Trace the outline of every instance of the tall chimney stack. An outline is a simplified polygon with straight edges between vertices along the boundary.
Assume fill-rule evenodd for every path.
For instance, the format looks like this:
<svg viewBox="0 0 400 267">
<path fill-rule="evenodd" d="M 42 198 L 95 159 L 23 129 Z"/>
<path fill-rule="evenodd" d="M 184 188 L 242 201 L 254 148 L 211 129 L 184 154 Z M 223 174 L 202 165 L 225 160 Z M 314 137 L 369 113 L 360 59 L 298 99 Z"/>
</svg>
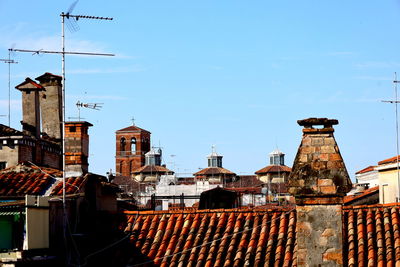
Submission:
<svg viewBox="0 0 400 267">
<path fill-rule="evenodd" d="M 295 198 L 296 202 L 297 222 L 296 228 L 297 244 L 297 266 L 343 266 L 342 235 L 342 211 L 343 197 L 350 191 L 352 184 L 333 134 L 333 126 L 338 124 L 338 120 L 323 118 L 310 118 L 298 121 L 299 126 L 304 126 L 302 140 L 297 153 L 291 173 L 289 177 L 288 190 Z M 323 128 L 313 128 L 317 125 Z"/>
<path fill-rule="evenodd" d="M 62 127 L 61 129 L 62 115 L 62 77 L 51 73 L 46 72 L 46 73 L 36 78 L 36 80 L 40 82 L 40 85 L 44 87 L 47 90 L 40 92 L 40 106 L 42 117 L 42 130 L 49 136 L 56 139 L 61 143 L 62 137 Z"/>
<path fill-rule="evenodd" d="M 94 126 L 88 122 L 84 121 L 79 121 L 75 122 L 65 122 L 65 151 L 66 177 L 74 177 L 83 175 L 88 172 L 89 141 L 88 128 Z"/>
<path fill-rule="evenodd" d="M 39 93 L 45 92 L 45 88 L 29 78 L 26 78 L 24 82 L 14 87 L 22 92 L 22 98 L 23 118 L 22 123 L 24 135 L 25 134 L 36 137 L 36 138 L 40 138 L 40 114 Z"/>
</svg>

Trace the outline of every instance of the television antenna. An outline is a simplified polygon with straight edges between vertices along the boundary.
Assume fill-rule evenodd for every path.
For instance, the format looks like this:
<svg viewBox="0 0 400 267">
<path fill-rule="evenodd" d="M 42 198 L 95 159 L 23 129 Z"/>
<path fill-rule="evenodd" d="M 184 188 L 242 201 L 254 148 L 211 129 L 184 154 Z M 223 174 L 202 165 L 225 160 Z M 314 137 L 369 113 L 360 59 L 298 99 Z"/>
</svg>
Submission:
<svg viewBox="0 0 400 267">
<path fill-rule="evenodd" d="M 398 99 L 397 84 L 400 83 L 400 80 L 397 80 L 397 74 L 395 71 L 394 76 L 394 81 L 393 79 L 395 95 L 395 100 L 382 100 L 382 102 L 386 103 L 395 104 L 395 116 L 396 124 L 395 122 L 396 128 L 396 159 L 397 177 L 398 187 L 397 198 L 396 196 L 397 201 L 395 202 L 398 202 L 400 198 L 400 180 L 399 161 L 399 132 L 398 113 L 398 103 L 400 103 Z"/>
<path fill-rule="evenodd" d="M 8 58 L 9 59 L 0 59 L 0 61 L 4 62 L 4 63 L 8 64 L 8 125 L 10 128 L 11 108 L 11 85 L 10 87 L 11 79 L 11 64 L 17 64 L 18 62 L 12 59 L 11 58 L 11 52 L 9 49 Z"/>
<path fill-rule="evenodd" d="M 67 117 L 70 119 L 78 119 L 78 121 L 81 121 L 81 119 L 85 119 L 80 116 L 80 109 L 83 108 L 87 108 L 95 110 L 100 110 L 102 107 L 103 103 L 86 103 L 80 102 L 78 99 L 78 102 L 76 104 L 78 111 L 78 117 Z"/>
</svg>

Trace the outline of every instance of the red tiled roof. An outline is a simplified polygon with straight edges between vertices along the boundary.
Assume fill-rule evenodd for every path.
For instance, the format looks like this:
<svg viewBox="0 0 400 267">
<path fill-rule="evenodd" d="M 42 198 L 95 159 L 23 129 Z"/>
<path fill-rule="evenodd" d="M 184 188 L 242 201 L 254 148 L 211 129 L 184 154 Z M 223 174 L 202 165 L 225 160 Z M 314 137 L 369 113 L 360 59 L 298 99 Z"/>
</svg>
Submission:
<svg viewBox="0 0 400 267">
<path fill-rule="evenodd" d="M 389 158 L 378 162 L 378 165 L 386 164 L 391 163 L 396 163 L 397 161 L 397 156 L 395 156 L 390 158 Z M 399 162 L 400 160 L 400 154 L 399 156 Z"/>
<path fill-rule="evenodd" d="M 284 172 L 291 172 L 291 168 L 284 165 L 269 165 L 255 172 L 255 174 L 273 173 Z"/>
<path fill-rule="evenodd" d="M 196 176 L 203 175 L 214 175 L 223 174 L 230 175 L 234 175 L 236 174 L 224 168 L 216 167 L 208 167 L 210 168 L 205 168 L 193 174 Z"/>
<path fill-rule="evenodd" d="M 74 194 L 79 193 L 82 188 L 83 188 L 87 181 L 87 177 L 71 177 L 66 179 L 65 186 L 65 190 L 66 194 Z M 51 192 L 51 195 L 56 195 L 61 196 L 63 193 L 63 185 L 62 181 L 60 181 Z"/>
<path fill-rule="evenodd" d="M 359 174 L 366 173 L 372 171 L 373 171 L 376 166 L 369 166 L 361 170 L 356 172 L 355 174 Z"/>
<path fill-rule="evenodd" d="M 120 132 L 132 132 L 141 131 L 150 133 L 150 132 L 146 130 L 133 125 L 116 131 L 117 133 Z"/>
<path fill-rule="evenodd" d="M 241 187 L 261 187 L 262 183 L 263 185 L 264 183 L 258 179 L 256 175 L 244 175 L 240 176 L 237 176 L 234 182 L 225 183 L 227 184 L 224 186 L 232 188 Z"/>
<path fill-rule="evenodd" d="M 130 241 L 140 252 L 143 257 L 134 257 L 134 264 L 140 264 L 145 262 L 159 266 L 260 266 L 296 266 L 295 239 L 296 215 L 295 210 L 283 209 L 235 209 L 233 210 L 173 211 L 149 212 L 126 212 L 125 232 L 130 233 Z"/>
<path fill-rule="evenodd" d="M 358 199 L 366 197 L 379 191 L 379 186 L 376 186 L 362 191 L 362 193 L 353 195 L 348 195 L 344 197 L 344 202 L 345 204 L 348 203 L 355 201 L 353 200 L 358 200 Z"/>
<path fill-rule="evenodd" d="M 23 196 L 27 194 L 34 195 L 43 195 L 48 188 L 53 184 L 53 178 L 46 174 L 33 172 L 31 173 L 21 173 L 10 172 L 6 173 L 0 173 L 0 196 Z"/>
<path fill-rule="evenodd" d="M 397 266 L 400 260 L 400 216 L 399 212 L 400 206 L 391 204 L 392 205 L 358 206 L 350 206 L 344 207 L 343 214 L 343 228 L 344 257 L 343 262 L 348 262 L 348 266 Z"/>
<path fill-rule="evenodd" d="M 162 166 L 150 165 L 146 165 L 132 171 L 132 173 L 167 173 L 171 173 L 172 171 Z"/>
<path fill-rule="evenodd" d="M 31 79 L 30 78 L 26 78 L 25 81 L 15 87 L 17 89 L 23 91 L 26 89 L 32 90 L 33 89 L 34 89 L 38 91 L 45 90 L 45 88 L 41 85 L 37 83 Z M 37 90 L 38 88 L 40 90 Z"/>
<path fill-rule="evenodd" d="M 23 134 L 22 132 L 17 130 L 13 128 L 11 128 L 2 124 L 0 124 L 0 136 L 9 136 L 18 135 L 22 136 Z"/>
</svg>

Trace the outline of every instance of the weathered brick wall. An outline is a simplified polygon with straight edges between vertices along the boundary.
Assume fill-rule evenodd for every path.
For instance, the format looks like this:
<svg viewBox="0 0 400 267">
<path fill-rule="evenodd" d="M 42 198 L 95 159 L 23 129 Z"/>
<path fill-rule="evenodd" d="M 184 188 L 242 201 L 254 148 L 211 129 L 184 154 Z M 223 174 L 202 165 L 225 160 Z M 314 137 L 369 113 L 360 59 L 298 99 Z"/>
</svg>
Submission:
<svg viewBox="0 0 400 267">
<path fill-rule="evenodd" d="M 132 171 L 141 167 L 145 165 L 145 155 L 150 149 L 150 133 L 143 131 L 134 131 L 130 132 L 116 132 L 116 165 L 115 170 L 123 176 L 131 176 Z M 132 137 L 136 139 L 136 148 L 135 153 L 131 153 L 131 141 Z M 126 149 L 122 150 L 121 145 L 121 139 L 125 137 L 125 148 Z"/>
</svg>

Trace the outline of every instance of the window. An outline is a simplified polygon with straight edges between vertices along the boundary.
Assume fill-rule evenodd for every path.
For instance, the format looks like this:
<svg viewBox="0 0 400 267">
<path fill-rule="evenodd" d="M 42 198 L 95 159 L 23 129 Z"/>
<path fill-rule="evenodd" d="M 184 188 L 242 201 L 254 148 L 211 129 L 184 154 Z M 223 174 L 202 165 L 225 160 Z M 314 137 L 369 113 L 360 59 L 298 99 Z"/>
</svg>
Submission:
<svg viewBox="0 0 400 267">
<path fill-rule="evenodd" d="M 122 154 L 125 154 L 126 142 L 126 140 L 123 136 L 120 140 L 120 150 Z"/>
<path fill-rule="evenodd" d="M 69 128 L 70 132 L 76 132 L 76 126 L 72 126 Z"/>
<path fill-rule="evenodd" d="M 0 170 L 1 170 L 6 168 L 7 162 L 0 162 Z"/>
<path fill-rule="evenodd" d="M 131 138 L 131 153 L 134 154 L 136 153 L 136 138 L 132 137 L 134 138 Z"/>
</svg>

